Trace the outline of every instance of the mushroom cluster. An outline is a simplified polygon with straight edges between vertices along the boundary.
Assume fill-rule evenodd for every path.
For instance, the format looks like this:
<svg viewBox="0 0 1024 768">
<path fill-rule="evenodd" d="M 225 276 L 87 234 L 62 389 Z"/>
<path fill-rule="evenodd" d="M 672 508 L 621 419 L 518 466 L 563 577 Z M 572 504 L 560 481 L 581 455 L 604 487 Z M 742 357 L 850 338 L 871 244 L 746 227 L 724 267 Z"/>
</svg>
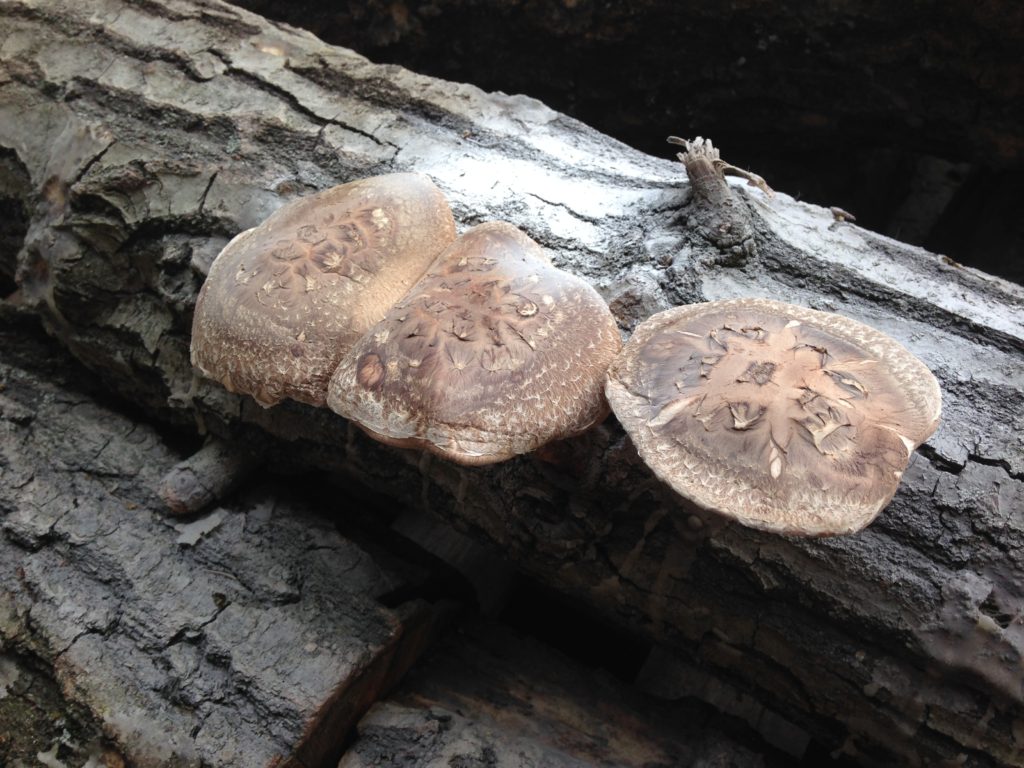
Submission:
<svg viewBox="0 0 1024 768">
<path fill-rule="evenodd" d="M 816 536 L 852 533 L 866 526 L 891 499 L 913 451 L 936 430 L 941 409 L 938 383 L 926 366 L 892 338 L 848 318 L 763 299 L 743 299 L 682 306 L 657 314 L 640 324 L 624 349 L 610 308 L 588 283 L 553 266 L 541 247 L 509 223 L 480 224 L 457 238 L 451 212 L 442 192 L 421 174 L 395 174 L 352 182 L 288 204 L 260 225 L 235 237 L 216 258 L 196 305 L 192 344 L 192 363 L 204 375 L 269 407 L 285 397 L 333 409 L 383 443 L 426 450 L 466 465 L 492 464 L 581 432 L 606 418 L 609 404 L 650 469 L 689 504 L 776 533 Z"/>
<path fill-rule="evenodd" d="M 378 440 L 397 446 L 422 448 L 464 464 L 487 464 L 531 451 L 546 442 L 580 433 L 609 413 L 603 393 L 605 371 L 622 346 L 618 328 L 607 305 L 588 283 L 553 266 L 541 247 L 509 223 L 494 222 L 477 226 L 456 239 L 454 221 L 442 193 L 424 175 L 394 174 L 349 183 L 285 205 L 259 226 L 237 236 L 220 252 L 200 293 L 193 322 L 192 363 L 204 376 L 217 380 L 230 391 L 248 394 L 267 407 L 287 397 L 316 406 L 328 405 Z"/>
</svg>

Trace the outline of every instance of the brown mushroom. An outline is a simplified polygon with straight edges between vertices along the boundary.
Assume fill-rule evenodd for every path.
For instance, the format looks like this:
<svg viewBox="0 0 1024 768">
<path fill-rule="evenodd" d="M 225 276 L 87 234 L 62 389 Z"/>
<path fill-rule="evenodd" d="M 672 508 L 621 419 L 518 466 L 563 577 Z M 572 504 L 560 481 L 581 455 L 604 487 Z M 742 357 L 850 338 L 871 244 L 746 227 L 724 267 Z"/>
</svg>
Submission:
<svg viewBox="0 0 1024 768">
<path fill-rule="evenodd" d="M 427 177 L 417 174 L 394 174 L 360 180 L 332 188 L 285 205 L 257 227 L 239 234 L 219 254 L 199 295 L 193 323 L 192 364 L 208 377 L 220 381 L 228 390 L 250 394 L 265 407 L 288 397 L 320 407 L 324 404 L 328 381 L 342 355 L 416 282 L 434 260 L 455 238 L 455 224 L 444 196 Z"/>
<path fill-rule="evenodd" d="M 814 536 L 852 533 L 868 525 L 892 497 L 913 450 L 936 430 L 941 409 L 938 382 L 924 364 L 893 339 L 861 323 L 836 315 L 763 299 L 740 299 L 682 306 L 657 314 L 641 324 L 609 370 L 606 392 L 610 404 L 647 464 L 659 478 L 699 508 L 720 512 L 749 526 L 780 533 Z"/>
<path fill-rule="evenodd" d="M 329 384 L 328 405 L 379 440 L 397 446 L 423 448 L 463 464 L 476 465 L 497 462 L 534 449 L 551 440 L 577 434 L 603 419 L 608 411 L 602 392 L 606 369 L 621 347 L 619 331 L 607 305 L 588 283 L 552 266 L 540 246 L 510 224 L 496 222 L 479 225 L 460 237 L 435 263 L 413 290 L 343 358 Z"/>
</svg>

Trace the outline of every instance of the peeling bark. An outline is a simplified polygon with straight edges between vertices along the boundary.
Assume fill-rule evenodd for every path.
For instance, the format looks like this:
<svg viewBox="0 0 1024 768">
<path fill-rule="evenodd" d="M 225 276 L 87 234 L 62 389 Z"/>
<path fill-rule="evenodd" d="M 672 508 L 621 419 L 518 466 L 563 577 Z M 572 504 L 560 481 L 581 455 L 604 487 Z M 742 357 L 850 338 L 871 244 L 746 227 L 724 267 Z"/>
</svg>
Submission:
<svg viewBox="0 0 1024 768">
<path fill-rule="evenodd" d="M 713 216 L 693 205 L 680 164 L 639 154 L 537 103 L 371 64 L 357 55 L 217 2 L 9 1 L 0 6 L 0 152 L 11 179 L 28 179 L 27 224 L 16 261 L 19 291 L 56 337 L 118 393 L 167 423 L 261 446 L 281 465 L 318 466 L 358 481 L 399 502 L 422 507 L 495 545 L 523 571 L 662 644 L 654 668 L 667 669 L 662 695 L 708 694 L 709 682 L 747 692 L 766 713 L 866 762 L 1024 764 L 1024 328 L 1024 290 L 836 219 L 832 212 L 734 184 L 731 192 L 749 215 L 754 248 L 741 265 L 724 261 L 700 232 L 714 227 Z M 528 456 L 499 466 L 468 469 L 375 444 L 332 413 L 290 403 L 268 410 L 192 377 L 187 340 L 196 291 L 213 256 L 229 238 L 297 195 L 362 176 L 401 169 L 429 173 L 448 196 L 461 227 L 493 218 L 511 221 L 550 250 L 557 265 L 589 279 L 606 295 L 625 333 L 651 312 L 684 302 L 759 295 L 849 315 L 894 336 L 925 361 L 940 379 L 944 400 L 942 427 L 916 454 L 893 503 L 867 532 L 845 539 L 801 542 L 719 524 L 700 527 L 680 518 L 674 498 L 652 478 L 614 420 L 571 443 L 557 467 Z M 9 182 L 0 191 L 11 202 L 27 186 Z M 68 648 L 94 648 L 88 634 Z"/>
</svg>

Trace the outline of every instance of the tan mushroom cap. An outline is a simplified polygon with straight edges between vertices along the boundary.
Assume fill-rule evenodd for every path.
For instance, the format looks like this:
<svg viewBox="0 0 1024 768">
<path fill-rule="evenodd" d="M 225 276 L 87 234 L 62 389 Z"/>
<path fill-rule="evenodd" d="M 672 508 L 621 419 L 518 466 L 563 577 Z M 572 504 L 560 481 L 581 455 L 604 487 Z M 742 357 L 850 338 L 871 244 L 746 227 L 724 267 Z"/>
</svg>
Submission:
<svg viewBox="0 0 1024 768">
<path fill-rule="evenodd" d="M 496 222 L 474 227 L 455 241 L 411 292 L 343 358 L 329 385 L 328 406 L 380 440 L 396 446 L 422 448 L 464 464 L 488 464 L 530 451 L 551 440 L 579 433 L 606 417 L 608 410 L 602 392 L 606 369 L 622 345 L 617 326 L 605 302 L 588 283 L 553 266 L 539 246 L 511 224 Z"/>
<path fill-rule="evenodd" d="M 419 174 L 394 174 L 364 179 L 334 187 L 285 205 L 258 226 L 235 237 L 218 256 L 199 295 L 193 322 L 192 363 L 203 375 L 221 382 L 230 391 L 250 394 L 264 406 L 272 405 L 287 397 L 321 407 L 325 401 L 328 381 L 342 355 L 422 276 L 438 254 L 456 238 L 453 217 L 444 196 L 428 178 Z"/>
<path fill-rule="evenodd" d="M 866 527 L 891 499 L 913 450 L 936 430 L 940 412 L 939 383 L 924 364 L 895 340 L 861 323 L 836 315 L 763 299 L 740 299 L 682 306 L 657 314 L 641 324 L 609 370 L 606 394 L 614 412 L 635 443 L 642 458 L 660 479 L 698 507 L 722 513 L 752 527 L 787 534 L 818 536 L 851 533 Z"/>
</svg>

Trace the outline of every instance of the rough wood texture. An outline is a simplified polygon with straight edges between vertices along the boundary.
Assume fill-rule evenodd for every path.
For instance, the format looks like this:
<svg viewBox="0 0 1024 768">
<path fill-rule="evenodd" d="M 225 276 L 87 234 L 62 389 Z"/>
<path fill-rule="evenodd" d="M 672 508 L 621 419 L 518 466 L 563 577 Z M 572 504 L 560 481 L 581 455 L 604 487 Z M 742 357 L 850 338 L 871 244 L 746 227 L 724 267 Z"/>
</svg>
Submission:
<svg viewBox="0 0 1024 768">
<path fill-rule="evenodd" d="M 414 598 L 387 609 L 377 599 L 414 582 L 418 575 L 409 565 L 370 553 L 338 533 L 330 521 L 280 487 L 256 486 L 236 503 L 185 523 L 169 518 L 156 492 L 161 476 L 177 459 L 157 432 L 97 402 L 96 387 L 73 381 L 75 368 L 54 346 L 32 340 L 28 322 L 11 326 L 7 316 L 0 335 L 5 352 L 0 377 L 0 648 L 30 655 L 53 668 L 70 701 L 93 716 L 134 766 L 324 766 L 337 761 L 347 729 L 417 656 L 430 634 L 433 607 Z"/>
<path fill-rule="evenodd" d="M 175 458 L 162 436 L 104 403 L 95 379 L 82 373 L 28 315 L 0 306 L 0 486 L 0 766 L 126 765 L 120 749 L 133 766 L 321 766 L 350 765 L 472 765 L 475 758 L 508 767 L 665 764 L 763 766 L 757 735 L 697 701 L 664 705 L 492 624 L 448 637 L 439 652 L 419 661 L 416 674 L 361 721 L 359 740 L 347 739 L 357 717 L 390 688 L 431 637 L 428 605 L 399 595 L 418 592 L 423 569 L 341 537 L 326 518 L 282 486 L 252 487 L 240 501 L 185 523 L 165 516 L 153 484 Z M 394 526 L 411 539 L 433 538 L 435 550 L 471 569 L 473 545 L 436 520 L 427 532 L 406 514 Z M 491 562 L 483 574 L 504 572 Z M 210 445 L 197 454 L 210 461 Z"/>
<path fill-rule="evenodd" d="M 493 94 L 383 66 L 216 2 L 6 1 L 0 35 L 0 186 L 26 224 L 16 266 L 22 300 L 37 309 L 55 335 L 117 391 L 167 422 L 201 426 L 228 439 L 264 440 L 284 460 L 336 469 L 404 503 L 423 505 L 496 544 L 526 572 L 663 644 L 664 695 L 709 690 L 709 680 L 747 692 L 765 712 L 867 762 L 1024 764 L 1024 564 L 1024 290 L 868 232 L 780 193 L 770 201 L 739 183 L 734 188 L 751 218 L 754 247 L 741 267 L 702 235 L 715 214 L 691 199 L 680 164 L 638 154 L 529 99 Z M 923 359 L 943 385 L 944 419 L 938 433 L 917 453 L 892 504 L 864 534 L 837 540 L 797 541 L 677 515 L 675 499 L 653 480 L 614 421 L 553 452 L 488 468 L 466 469 L 371 443 L 331 413 L 289 403 L 267 411 L 192 376 L 187 355 L 191 306 L 210 260 L 233 233 L 255 224 L 288 198 L 346 180 L 394 169 L 429 173 L 448 195 L 461 226 L 497 218 L 510 220 L 551 251 L 557 264 L 590 280 L 604 293 L 624 330 L 667 306 L 706 299 L 763 296 L 846 314 L 894 336 Z M 0 265 L 11 274 L 16 259 L 4 253 Z"/>
<path fill-rule="evenodd" d="M 394 63 L 445 80 L 471 82 L 487 90 L 529 94 L 649 154 L 663 155 L 665 134 L 686 129 L 712 136 L 727 149 L 730 162 L 759 171 L 781 190 L 798 191 L 804 200 L 847 208 L 866 226 L 1024 283 L 1024 140 L 1024 74 L 1019 53 L 1024 44 L 1024 6 L 1005 1 L 948 0 L 923 8 L 910 0 L 881 3 L 842 0 L 789 6 L 783 15 L 775 4 L 744 0 L 726 5 L 688 0 L 634 0 L 628 3 L 603 3 L 590 0 L 434 0 L 426 4 L 394 0 L 235 0 L 235 4 L 311 31 L 329 43 L 355 49 L 375 61 Z"/>
<path fill-rule="evenodd" d="M 674 766 L 726 766 L 754 768 L 766 765 L 762 758 L 742 744 L 736 723 L 696 701 L 665 706 L 644 697 L 604 672 L 583 667 L 533 641 L 484 624 L 475 624 L 449 639 L 410 674 L 395 693 L 374 706 L 358 724 L 358 735 L 338 768 L 364 768 L 401 765 L 410 768 L 446 768 L 450 766 L 485 766 L 499 768 L 667 768 Z"/>
</svg>

